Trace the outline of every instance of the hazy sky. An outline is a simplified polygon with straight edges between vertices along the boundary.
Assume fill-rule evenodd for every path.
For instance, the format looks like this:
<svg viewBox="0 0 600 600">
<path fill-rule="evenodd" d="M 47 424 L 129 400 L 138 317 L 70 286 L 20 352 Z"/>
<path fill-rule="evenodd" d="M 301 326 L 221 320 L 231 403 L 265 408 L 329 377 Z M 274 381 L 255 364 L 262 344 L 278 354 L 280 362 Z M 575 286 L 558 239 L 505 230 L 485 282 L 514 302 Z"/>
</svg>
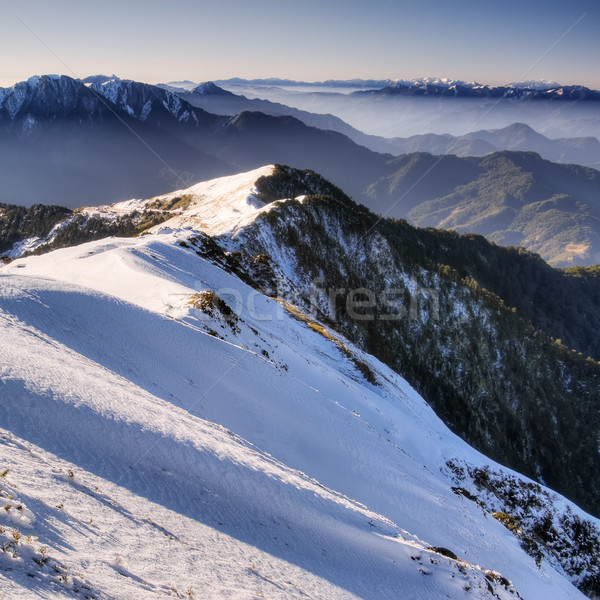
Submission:
<svg viewBox="0 0 600 600">
<path fill-rule="evenodd" d="M 600 0 L 301 0 L 169 0 L 96 0 L 0 0 L 0 86 L 7 86 L 35 74 L 58 73 L 81 77 L 101 73 L 155 83 L 186 79 L 197 82 L 234 77 L 278 77 L 314 81 L 332 78 L 404 78 L 436 76 L 495 84 L 527 79 L 552 79 L 564 84 L 580 83 L 600 90 Z"/>
</svg>

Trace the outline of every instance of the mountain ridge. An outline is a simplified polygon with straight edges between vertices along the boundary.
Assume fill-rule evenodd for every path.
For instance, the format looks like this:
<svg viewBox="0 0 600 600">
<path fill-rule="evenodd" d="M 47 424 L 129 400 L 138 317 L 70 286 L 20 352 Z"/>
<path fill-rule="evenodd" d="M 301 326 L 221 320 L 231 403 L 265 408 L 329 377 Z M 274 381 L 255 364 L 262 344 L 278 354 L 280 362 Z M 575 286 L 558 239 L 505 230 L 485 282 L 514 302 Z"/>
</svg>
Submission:
<svg viewBox="0 0 600 600">
<path fill-rule="evenodd" d="M 434 156 L 427 153 L 416 153 L 397 157 L 388 163 L 391 173 L 370 186 L 366 192 L 372 199 L 365 204 L 377 212 L 395 218 L 404 218 L 416 225 L 434 227 L 484 235 L 492 241 L 508 246 L 523 246 L 542 255 L 551 265 L 561 267 L 596 264 L 600 261 L 597 249 L 599 172 L 588 167 L 552 163 L 531 152 L 502 151 L 479 157 Z"/>
<path fill-rule="evenodd" d="M 318 239 L 317 230 L 297 229 L 300 245 L 279 244 L 274 232 L 300 221 L 279 221 L 281 211 L 329 214 L 332 231 L 339 213 L 352 219 L 331 240 L 333 245 L 371 225 L 365 213 L 353 213 L 348 198 L 300 194 L 324 191 L 322 179 L 286 168 L 273 183 L 274 166 L 247 174 L 199 184 L 191 199 L 180 191 L 146 201 L 172 209 L 171 218 L 139 237 L 105 239 L 17 260 L 0 268 L 0 327 L 11 343 L 2 346 L 1 384 L 11 408 L 4 421 L 9 471 L 0 482 L 33 515 L 31 531 L 48 544 L 47 515 L 55 514 L 47 559 L 64 565 L 60 572 L 108 595 L 118 585 L 143 598 L 164 589 L 167 569 L 171 589 L 187 585 L 178 561 L 157 560 L 165 546 L 144 543 L 157 528 L 172 557 L 202 557 L 210 569 L 193 571 L 186 581 L 217 596 L 234 581 L 255 593 L 268 588 L 274 597 L 397 597 L 399 593 L 424 598 L 443 594 L 457 599 L 471 596 L 544 598 L 558 590 L 565 599 L 583 597 L 567 580 L 593 593 L 595 569 L 583 547 L 561 556 L 561 542 L 576 543 L 570 529 L 583 526 L 586 536 L 576 544 L 599 544 L 598 521 L 556 494 L 484 458 L 449 432 L 407 382 L 302 307 L 303 298 L 293 307 L 284 287 L 278 300 L 266 296 L 236 275 L 245 271 L 250 283 L 260 270 L 281 270 L 296 288 L 303 286 L 304 243 Z M 31 567 L 32 578 L 17 578 L 25 567 L 15 562 L 9 587 L 27 598 L 30 585 L 43 586 L 44 567 Z M 62 508 L 54 508 L 47 475 L 39 461 L 34 470 L 27 447 L 56 473 L 55 480 L 67 486 Z M 98 537 L 118 521 L 141 545 L 122 547 L 115 561 L 116 536 Z M 45 557 L 12 540 L 13 562 Z M 252 222 L 262 227 L 271 257 L 253 253 L 262 239 L 252 234 Z M 521 523 L 533 537 L 520 539 L 502 520 L 505 514 Z M 287 182 L 297 199 L 275 199 L 275 189 Z M 74 545 L 72 523 L 83 526 L 82 514 L 92 519 Z M 139 200 L 113 207 L 115 212 L 141 209 Z M 220 230 L 202 223 L 210 215 L 217 219 L 221 210 Z M 557 536 L 553 544 L 541 542 L 544 532 Z M 229 216 L 251 219 L 240 228 Z M 354 254 L 355 246 L 341 245 L 338 251 Z M 223 559 L 207 550 L 217 543 Z M 294 251 L 298 262 L 281 258 Z M 35 484 L 26 470 L 37 472 Z"/>
<path fill-rule="evenodd" d="M 62 77 L 34 78 L 32 83 L 19 84 L 0 102 L 0 123 L 6 134 L 0 140 L 3 183 L 0 199 L 8 205 L 27 198 L 29 203 L 67 204 L 73 207 L 159 194 L 203 180 L 256 168 L 264 164 L 283 163 L 320 172 L 356 200 L 381 214 L 422 224 L 487 235 L 492 241 L 535 250 L 555 266 L 585 266 L 599 262 L 600 228 L 593 171 L 535 160 L 525 154 L 493 153 L 479 160 L 429 157 L 422 153 L 396 157 L 371 151 L 339 133 L 307 126 L 292 116 L 273 116 L 246 110 L 231 117 L 214 115 L 193 106 L 164 89 L 103 76 L 86 83 Z M 36 118 L 33 108 L 44 98 L 44 108 Z M 38 97 L 35 92 L 40 85 L 46 91 Z M 35 177 L 30 176 L 35 163 Z"/>
<path fill-rule="evenodd" d="M 215 114 L 236 114 L 244 110 L 263 112 L 276 116 L 291 115 L 308 125 L 324 129 L 334 130 L 347 136 L 355 142 L 377 152 L 403 154 L 421 151 L 437 154 L 455 154 L 459 156 L 479 156 L 498 151 L 509 150 L 536 151 L 544 158 L 555 162 L 579 164 L 596 168 L 600 167 L 600 142 L 596 137 L 549 138 L 540 134 L 525 123 L 515 123 L 499 129 L 468 132 L 460 136 L 452 136 L 448 134 L 424 134 L 403 138 L 389 138 L 366 134 L 331 114 L 319 114 L 301 110 L 276 102 L 257 98 L 249 99 L 242 95 L 238 95 L 217 86 L 212 82 L 206 82 L 189 90 L 185 90 L 164 86 L 193 105 Z"/>
<path fill-rule="evenodd" d="M 431 80 L 427 78 L 421 80 L 401 81 L 384 87 L 378 90 L 352 92 L 358 94 L 367 94 L 387 96 L 406 95 L 410 96 L 419 95 L 427 96 L 474 97 L 516 99 L 524 101 L 547 100 L 557 101 L 572 100 L 596 102 L 600 100 L 600 91 L 577 85 L 564 86 L 551 84 L 541 87 L 537 85 L 530 87 L 527 83 L 492 86 L 451 80 L 445 81 L 435 78 Z"/>
<path fill-rule="evenodd" d="M 271 165 L 249 173 L 207 182 L 161 197 L 84 210 L 69 226 L 55 232 L 55 241 L 46 241 L 36 252 L 112 234 L 125 235 L 175 230 L 197 230 L 210 237 L 199 241 L 197 250 L 241 278 L 309 312 L 318 309 L 317 316 L 407 377 L 455 430 L 487 453 L 535 477 L 538 471 L 564 493 L 581 493 L 580 502 L 593 507 L 597 502 L 582 483 L 579 492 L 566 475 L 575 456 L 590 478 L 594 459 L 588 448 L 560 432 L 547 433 L 545 418 L 575 419 L 569 430 L 594 429 L 596 421 L 586 411 L 592 410 L 599 347 L 593 324 L 598 315 L 599 280 L 590 269 L 588 279 L 580 271 L 557 273 L 534 255 L 496 247 L 480 238 L 413 228 L 404 222 L 381 221 L 314 173 Z M 390 287 L 401 291 L 401 314 L 355 320 L 347 310 L 344 297 L 353 288 L 374 290 L 378 296 Z M 413 306 L 414 301 L 431 302 L 432 289 L 443 319 L 420 322 Z M 523 420 L 532 408 L 529 403 L 541 394 L 547 397 L 548 415 L 530 421 Z M 497 275 L 501 266 L 517 277 L 520 296 Z M 597 360 L 571 353 L 558 338 L 562 337 Z M 527 370 L 527 384 L 513 389 L 512 377 Z M 514 439 L 504 428 L 520 430 L 521 446 L 499 441 Z M 481 341 L 464 346 L 457 344 L 467 327 L 473 329 L 468 339 Z M 474 399 L 471 418 L 463 403 L 464 389 Z M 540 367 L 531 371 L 520 362 L 521 353 Z M 578 409 L 565 414 L 564 407 L 578 394 Z M 498 420 L 491 425 L 483 415 L 485 403 Z M 381 308 L 391 310 L 395 304 L 384 295 Z M 559 375 L 560 366 L 573 374 L 570 380 Z M 310 287 L 324 277 L 325 290 Z M 395 353 L 384 340 L 398 340 Z M 278 196 L 296 197 L 284 203 L 274 201 Z M 447 347 L 451 338 L 457 345 L 449 355 Z M 331 297 L 331 289 L 341 290 L 341 298 Z M 555 390 L 546 388 L 548 378 L 555 382 Z M 582 299 L 573 311 L 572 296 Z M 316 248 L 329 249 L 318 259 Z M 498 425 L 500 432 L 481 433 Z M 563 451 L 558 458 L 555 446 L 563 445 Z M 572 307 L 561 316 L 563 303 Z M 415 288 L 429 291 L 415 296 Z M 492 359 L 496 352 L 505 358 Z M 213 245 L 212 238 L 225 249 Z M 465 363 L 472 367 L 463 373 Z"/>
<path fill-rule="evenodd" d="M 546 99 L 550 97 L 558 99 L 571 99 L 575 96 L 579 99 L 587 99 L 596 100 L 600 99 L 600 92 L 582 85 L 562 85 L 556 81 L 534 80 L 495 85 L 436 77 L 420 77 L 422 78 L 400 79 L 366 80 L 362 79 L 340 80 L 329 80 L 318 82 L 307 82 L 276 78 L 264 79 L 252 79 L 234 78 L 215 81 L 219 84 L 242 85 L 253 85 L 319 87 L 356 87 L 375 88 L 364 92 L 384 93 L 415 93 L 439 95 L 481 95 L 487 97 L 510 97 L 526 99 Z"/>
</svg>

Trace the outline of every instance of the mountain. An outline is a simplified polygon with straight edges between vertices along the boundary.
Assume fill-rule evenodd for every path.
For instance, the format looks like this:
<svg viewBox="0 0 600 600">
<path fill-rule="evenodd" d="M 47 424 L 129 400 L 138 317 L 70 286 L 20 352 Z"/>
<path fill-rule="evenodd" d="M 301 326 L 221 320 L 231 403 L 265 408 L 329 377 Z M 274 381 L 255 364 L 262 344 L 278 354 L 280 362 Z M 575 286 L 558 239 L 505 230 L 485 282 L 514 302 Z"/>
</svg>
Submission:
<svg viewBox="0 0 600 600">
<path fill-rule="evenodd" d="M 526 154 L 494 153 L 482 159 L 445 157 L 441 159 L 418 153 L 399 157 L 373 152 L 337 132 L 310 127 L 290 115 L 274 116 L 247 110 L 232 116 L 214 115 L 192 105 L 168 90 L 112 77 L 97 76 L 85 81 L 46 76 L 34 78 L 0 92 L 0 169 L 3 184 L 0 190 L 0 201 L 6 204 L 39 204 L 75 206 L 101 204 L 130 197 L 147 197 L 188 186 L 195 181 L 256 168 L 263 164 L 282 163 L 318 171 L 354 198 L 380 214 L 410 220 L 414 223 L 482 234 L 499 243 L 528 247 L 556 266 L 586 266 L 599 262 L 596 171 L 565 165 L 555 165 Z M 520 138 L 532 138 L 530 131 L 519 126 L 494 136 L 520 147 Z M 472 140 L 470 147 L 491 148 L 487 140 Z M 209 85 L 207 96 L 221 97 L 221 92 Z"/>
<path fill-rule="evenodd" d="M 595 102 L 600 101 L 600 91 L 592 90 L 583 86 L 562 86 L 558 84 L 547 83 L 543 85 L 523 83 L 495 86 L 484 85 L 474 82 L 465 82 L 448 79 L 430 78 L 409 80 L 402 80 L 375 90 L 356 91 L 356 95 L 365 94 L 388 96 L 404 95 L 415 96 L 436 96 L 494 98 L 526 100 L 587 101 Z"/>
<path fill-rule="evenodd" d="M 213 115 L 194 107 L 167 90 L 141 83 L 100 76 L 87 81 L 79 81 L 66 77 L 42 76 L 0 91 L 0 123 L 3 133 L 0 143 L 1 170 L 3 183 L 0 200 L 12 204 L 66 204 L 71 207 L 156 194 L 203 179 L 236 172 L 278 160 L 302 167 L 317 168 L 336 181 L 342 181 L 349 174 L 346 184 L 352 193 L 360 193 L 364 180 L 384 174 L 383 156 L 371 152 L 341 135 L 308 127 L 291 117 L 276 118 L 252 113 L 241 113 L 233 118 Z"/>
<path fill-rule="evenodd" d="M 17 259 L 27 248 L 37 253 L 111 235 L 131 236 L 155 227 L 198 228 L 215 237 L 233 228 L 237 244 L 221 240 L 230 256 L 215 254 L 244 281 L 261 283 L 259 288 L 311 311 L 318 299 L 321 309 L 319 315 L 407 378 L 458 433 L 487 454 L 531 476 L 541 475 L 548 483 L 594 511 L 599 504 L 588 483 L 576 484 L 566 475 L 576 467 L 570 461 L 577 461 L 579 472 L 595 478 L 593 452 L 578 440 L 595 438 L 596 419 L 588 412 L 596 405 L 592 400 L 597 384 L 594 371 L 600 352 L 597 342 L 600 290 L 597 269 L 558 272 L 530 253 L 498 247 L 478 237 L 415 229 L 402 222 L 383 221 L 352 203 L 342 191 L 311 172 L 300 172 L 281 167 L 257 183 L 262 201 L 310 195 L 316 199 L 305 213 L 297 214 L 294 202 L 268 212 L 283 222 L 247 224 L 247 210 L 237 207 L 223 219 L 223 198 L 217 207 L 194 199 L 212 196 L 199 186 L 154 199 L 80 210 L 57 225 L 49 224 L 47 234 L 21 239 L 6 256 Z M 348 317 L 344 296 L 351 289 L 392 290 L 405 300 L 403 319 L 385 317 L 363 320 Z M 446 317 L 418 324 L 412 303 L 429 299 L 438 313 L 443 299 L 446 304 Z M 465 334 L 465 320 L 456 316 L 456 306 L 470 305 L 470 338 L 479 342 L 477 347 L 460 343 Z M 550 433 L 554 420 L 574 419 L 567 431 L 591 432 L 573 441 L 560 430 Z M 530 402 L 545 396 L 548 413 L 543 420 Z M 356 239 L 339 237 L 354 235 L 352 227 L 365 230 L 359 242 L 367 245 L 359 252 Z M 293 274 L 274 269 L 272 256 L 279 265 L 296 264 Z M 317 199 L 331 197 L 344 206 L 321 207 Z M 571 356 L 563 342 L 585 354 Z M 388 309 L 400 300 L 396 297 L 382 301 Z M 488 415 L 497 414 L 491 421 L 481 415 L 484 405 Z M 514 431 L 518 431 L 521 444 L 513 444 Z M 312 289 L 321 278 L 326 289 Z M 324 231 L 322 223 L 330 223 L 334 231 Z M 570 399 L 574 393 L 578 399 L 576 410 Z M 572 374 L 565 378 L 556 374 L 566 370 Z M 388 255 L 393 262 L 381 261 L 380 255 Z M 332 290 L 340 290 L 341 297 L 331 296 Z M 531 366 L 523 369 L 522 356 Z M 370 240 L 384 235 L 384 242 Z M 255 264 L 253 257 L 267 257 Z M 515 387 L 515 380 L 527 382 Z"/>
<path fill-rule="evenodd" d="M 154 597 L 160 595 L 217 598 L 232 594 L 289 598 L 482 598 L 580 598 L 597 595 L 600 522 L 551 490 L 491 461 L 451 433 L 408 382 L 339 332 L 343 322 L 330 326 L 311 310 L 305 293 L 311 268 L 338 268 L 348 286 L 367 273 L 391 277 L 389 284 L 400 274 L 446 283 L 453 297 L 441 298 L 440 319 L 452 305 L 472 314 L 472 334 L 500 323 L 484 294 L 420 267 L 383 246 L 392 239 L 385 230 L 367 233 L 376 217 L 356 207 L 339 189 L 312 173 L 267 166 L 254 172 L 206 182 L 159 197 L 78 212 L 107 220 L 162 209 L 169 219 L 138 237 L 109 238 L 15 260 L 0 268 L 0 325 L 4 342 L 0 347 L 0 391 L 3 403 L 0 487 L 3 498 L 0 567 L 4 593 L 12 597 Z M 434 316 L 425 303 L 409 328 L 416 331 Z M 274 277 L 282 294 L 271 298 L 260 291 Z M 330 255 L 312 260 L 326 231 Z M 527 367 L 529 342 L 515 339 L 516 349 L 525 351 L 522 366 Z M 566 353 L 563 366 L 568 374 L 574 363 Z M 361 299 L 352 308 L 360 312 L 370 308 Z M 455 350 L 451 338 L 444 349 L 450 357 Z"/>
<path fill-rule="evenodd" d="M 43 76 L 32 78 L 0 92 L 0 149 L 2 180 L 2 200 L 10 203 L 31 204 L 36 203 L 78 205 L 165 191 L 185 182 L 236 171 L 232 165 L 204 151 L 192 139 L 219 126 L 221 119 L 190 107 L 187 113 L 178 106 L 179 100 L 173 96 L 173 102 L 165 108 L 166 92 L 140 84 L 135 87 L 140 93 L 135 97 L 132 82 L 126 84 L 131 95 L 131 102 L 125 105 L 109 86 L 100 88 L 114 93 L 109 98 L 101 95 L 94 88 L 97 84 L 88 84 L 66 77 Z M 112 99 L 122 102 L 120 106 L 113 104 Z"/>
<path fill-rule="evenodd" d="M 499 244 L 524 247 L 539 254 L 552 265 L 563 267 L 600 263 L 600 216 L 598 200 L 600 196 L 600 172 L 581 166 L 551 163 L 531 152 L 497 152 L 481 158 L 473 157 L 459 158 L 451 155 L 438 157 L 422 153 L 400 156 L 388 163 L 391 173 L 366 189 L 371 200 L 365 203 L 377 212 L 396 218 L 406 218 L 416 225 L 481 234 Z"/>
<path fill-rule="evenodd" d="M 419 247 L 423 261 L 431 265 L 447 265 L 460 279 L 476 282 L 503 300 L 506 305 L 514 308 L 523 320 L 548 333 L 569 347 L 595 359 L 600 359 L 600 338 L 597 325 L 600 320 L 600 283 L 598 267 L 557 269 L 551 267 L 537 255 L 522 248 L 505 248 L 489 242 L 480 236 L 433 229 L 415 229 L 406 222 L 396 221 L 396 226 L 407 240 L 407 252 L 411 246 Z M 0 205 L 0 258 L 9 261 L 29 253 L 39 253 L 109 236 L 130 236 L 142 233 L 151 227 L 172 218 L 173 212 L 177 212 L 189 205 L 192 195 L 184 192 L 167 200 L 131 201 L 107 207 L 71 210 L 56 206 L 36 205 L 28 209 L 18 206 Z M 276 183 L 273 190 L 263 182 L 262 197 L 272 199 L 278 195 L 293 197 L 306 192 L 306 188 L 288 183 L 286 177 L 271 177 Z M 340 189 L 319 179 L 310 189 L 311 194 L 324 194 L 338 198 L 346 197 Z M 316 181 L 316 175 L 312 174 L 307 181 Z"/>
<path fill-rule="evenodd" d="M 344 88 L 366 88 L 356 94 L 391 95 L 415 95 L 485 97 L 501 97 L 534 100 L 551 98 L 561 100 L 600 100 L 600 91 L 594 90 L 578 85 L 564 86 L 554 81 L 538 81 L 534 80 L 517 82 L 496 86 L 438 77 L 423 77 L 422 78 L 387 80 L 365 80 L 361 79 L 345 80 L 330 80 L 319 82 L 307 82 L 275 78 L 250 80 L 241 78 L 234 78 L 217 81 L 220 85 L 247 87 L 313 88 L 317 89 Z M 182 87 L 182 82 L 175 82 L 168 85 Z M 190 82 L 183 82 L 184 86 L 189 87 Z"/>
<path fill-rule="evenodd" d="M 556 138 L 552 139 L 540 134 L 524 123 L 514 123 L 501 129 L 474 131 L 458 137 L 447 134 L 422 134 L 404 138 L 389 138 L 365 134 L 331 114 L 320 114 L 304 111 L 275 102 L 258 98 L 249 99 L 221 88 L 212 82 L 207 82 L 189 90 L 184 90 L 163 86 L 194 106 L 214 114 L 233 115 L 245 111 L 254 111 L 277 116 L 290 115 L 310 126 L 342 133 L 357 143 L 376 152 L 399 154 L 407 154 L 415 152 L 427 152 L 433 154 L 452 154 L 460 156 L 482 156 L 498 151 L 533 151 L 550 161 L 570 164 L 578 164 L 595 168 L 600 167 L 600 141 L 593 137 Z"/>
<path fill-rule="evenodd" d="M 549 138 L 593 136 L 600 139 L 600 119 L 598 115 L 600 92 L 580 86 L 563 86 L 549 82 L 528 82 L 497 86 L 488 86 L 476 83 L 436 78 L 422 78 L 411 80 L 401 80 L 367 88 L 336 87 L 332 85 L 297 86 L 281 84 L 276 86 L 250 82 L 216 82 L 223 87 L 245 95 L 282 103 L 305 111 L 334 114 L 355 128 L 368 134 L 390 138 L 427 134 L 449 134 L 459 137 L 475 130 L 487 130 L 503 128 L 515 123 L 525 123 Z"/>
<path fill-rule="evenodd" d="M 301 110 L 279 103 L 257 98 L 250 99 L 242 95 L 235 94 L 222 88 L 211 82 L 207 82 L 190 89 L 179 89 L 166 85 L 161 86 L 171 91 L 192 105 L 214 114 L 225 115 L 235 115 L 245 111 L 259 112 L 274 116 L 291 116 L 308 125 L 319 129 L 336 131 L 348 137 L 354 142 L 375 152 L 386 153 L 396 153 L 398 150 L 394 142 L 379 136 L 370 136 L 358 130 L 331 114 L 319 114 Z"/>
<path fill-rule="evenodd" d="M 540 134 L 524 123 L 515 123 L 501 129 L 476 131 L 457 137 L 449 135 L 424 134 L 402 139 L 398 138 L 388 140 L 389 145 L 393 145 L 395 152 L 405 154 L 416 152 L 425 152 L 433 154 L 452 154 L 460 156 L 482 156 L 498 151 L 530 151 L 538 153 L 541 157 L 554 162 L 587 166 L 598 169 L 600 165 L 600 141 L 592 136 L 576 138 L 560 138 L 550 139 Z"/>
</svg>

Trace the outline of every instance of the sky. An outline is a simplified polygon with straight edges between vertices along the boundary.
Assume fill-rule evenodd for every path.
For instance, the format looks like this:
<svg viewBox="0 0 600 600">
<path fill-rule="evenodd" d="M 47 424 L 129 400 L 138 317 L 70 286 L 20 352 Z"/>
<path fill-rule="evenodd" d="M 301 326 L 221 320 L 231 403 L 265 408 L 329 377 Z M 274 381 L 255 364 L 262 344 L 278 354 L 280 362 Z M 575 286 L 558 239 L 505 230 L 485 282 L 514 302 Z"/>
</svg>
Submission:
<svg viewBox="0 0 600 600">
<path fill-rule="evenodd" d="M 434 76 L 493 84 L 535 79 L 555 80 L 564 85 L 579 84 L 600 90 L 600 2 L 596 0 L 368 0 L 213 0 L 102 0 L 0 0 L 0 86 L 6 87 L 35 74 L 55 73 L 79 77 L 102 73 L 152 83 L 187 80 L 198 82 L 236 77 L 251 78 L 279 77 L 307 81 L 360 78 L 392 79 Z"/>
</svg>

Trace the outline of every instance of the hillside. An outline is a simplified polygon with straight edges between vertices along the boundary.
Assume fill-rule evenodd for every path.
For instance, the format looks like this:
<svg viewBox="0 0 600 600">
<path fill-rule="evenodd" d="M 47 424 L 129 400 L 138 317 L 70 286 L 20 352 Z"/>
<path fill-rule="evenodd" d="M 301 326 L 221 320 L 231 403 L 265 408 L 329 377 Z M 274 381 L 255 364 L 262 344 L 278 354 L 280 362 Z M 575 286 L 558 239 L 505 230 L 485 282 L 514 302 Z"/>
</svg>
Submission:
<svg viewBox="0 0 600 600">
<path fill-rule="evenodd" d="M 578 439 L 567 442 L 560 430 L 548 436 L 549 423 L 534 417 L 535 411 L 514 409 L 522 402 L 524 408 L 541 395 L 548 398 L 548 419 L 558 419 L 558 412 L 573 421 L 571 431 L 595 430 L 594 395 L 597 383 L 595 369 L 598 352 L 597 318 L 600 293 L 596 270 L 556 271 L 532 254 L 491 245 L 482 238 L 413 228 L 404 222 L 382 221 L 352 203 L 342 191 L 315 174 L 277 167 L 271 176 L 259 178 L 260 200 L 270 202 L 279 197 L 311 196 L 336 199 L 338 205 L 314 202 L 306 210 L 291 202 L 269 213 L 276 220 L 258 234 L 248 233 L 256 227 L 253 205 L 241 211 L 237 194 L 247 195 L 247 184 L 238 193 L 237 177 L 231 178 L 234 206 L 219 194 L 217 206 L 207 200 L 213 196 L 212 182 L 146 201 L 131 201 L 107 207 L 83 209 L 52 228 L 46 237 L 25 239 L 15 244 L 11 256 L 18 257 L 28 248 L 36 254 L 109 235 L 132 236 L 157 225 L 194 228 L 218 237 L 233 229 L 236 233 L 231 258 L 216 246 L 208 253 L 249 283 L 310 309 L 320 296 L 321 316 L 408 378 L 455 429 L 483 451 L 531 475 L 547 472 L 551 484 L 594 510 L 597 502 L 584 482 L 575 486 L 568 476 L 570 462 L 583 453 L 579 468 L 592 476 L 594 459 Z M 405 304 L 398 309 L 410 319 L 383 318 L 360 320 L 348 317 L 343 296 L 330 298 L 331 289 L 348 290 L 352 287 L 383 291 L 391 288 L 394 295 L 385 303 L 390 311 L 403 297 Z M 434 291 L 437 311 L 445 298 L 447 314 L 443 323 L 415 323 L 413 303 L 414 287 Z M 488 308 L 470 308 L 477 316 L 471 336 L 481 347 L 452 343 L 463 335 L 467 320 L 457 317 L 453 306 L 483 302 Z M 492 421 L 480 414 L 485 399 L 490 394 L 502 419 Z M 357 227 L 365 233 L 356 256 L 345 249 L 356 247 L 357 240 L 344 239 L 338 249 L 335 238 L 356 234 Z M 300 264 L 292 273 L 273 271 L 272 257 L 287 248 L 276 264 Z M 521 430 L 521 446 L 513 446 L 506 427 Z M 576 394 L 581 411 L 566 409 L 565 401 Z M 397 338 L 412 342 L 393 351 L 387 341 Z M 554 445 L 570 445 L 575 454 L 557 453 Z M 572 370 L 577 389 L 559 371 Z M 322 290 L 313 289 L 313 283 L 324 277 Z M 256 263 L 246 246 L 253 248 L 252 255 L 266 257 Z M 303 224 L 292 230 L 288 224 L 298 219 Z M 332 232 L 324 229 L 321 223 L 334 223 Z M 585 353 L 580 358 L 567 348 L 571 347 Z M 447 344 L 455 344 L 453 354 L 448 355 Z M 514 344 L 526 346 L 515 355 Z M 514 389 L 514 378 L 525 386 Z M 533 368 L 539 359 L 547 366 Z M 510 363 L 497 358 L 505 353 Z M 554 388 L 548 389 L 547 380 L 554 381 Z M 330 248 L 323 257 L 319 248 Z M 326 311 L 323 303 L 335 303 Z M 382 253 L 390 257 L 381 263 Z M 520 356 L 528 356 L 524 366 Z M 281 223 L 275 218 L 282 211 Z M 465 363 L 471 367 L 463 374 Z"/>
<path fill-rule="evenodd" d="M 481 158 L 438 157 L 421 153 L 400 156 L 388 163 L 390 173 L 365 190 L 370 199 L 366 204 L 374 211 L 395 218 L 405 218 L 418 226 L 451 229 L 461 233 L 476 233 L 505 246 L 521 246 L 539 254 L 553 266 L 562 267 L 598 264 L 600 260 L 600 173 L 590 168 L 552 163 L 531 152 L 497 152 Z"/>
<path fill-rule="evenodd" d="M 489 460 L 451 433 L 408 382 L 303 308 L 304 298 L 290 305 L 291 293 L 304 283 L 305 239 L 321 240 L 319 230 L 297 229 L 300 214 L 329 216 L 329 227 L 352 206 L 332 185 L 308 173 L 278 172 L 269 167 L 244 175 L 203 183 L 145 203 L 172 207 L 171 219 L 134 238 L 109 238 L 12 261 L 0 269 L 0 325 L 5 343 L 0 348 L 0 390 L 4 404 L 0 487 L 8 507 L 0 516 L 5 550 L 0 556 L 3 593 L 24 599 L 50 593 L 55 597 L 245 596 L 336 598 L 511 598 L 584 597 L 569 581 L 590 595 L 597 594 L 599 522 L 557 494 Z M 334 195 L 277 202 L 275 190 L 285 182 L 291 190 Z M 270 275 L 281 276 L 282 295 L 271 299 L 258 290 Z M 300 237 L 296 245 L 276 244 L 285 221 Z M 350 221 L 329 239 L 336 244 L 355 229 Z M 122 216 L 144 204 L 138 201 L 111 207 Z M 469 306 L 491 316 L 484 302 L 471 299 Z M 252 252 L 263 242 L 270 257 Z"/>
<path fill-rule="evenodd" d="M 459 156 L 482 156 L 495 152 L 508 150 L 535 152 L 545 159 L 555 162 L 588 166 L 596 169 L 600 168 L 600 141 L 594 137 L 550 138 L 542 135 L 526 124 L 522 123 L 514 123 L 501 129 L 475 131 L 466 133 L 460 137 L 430 133 L 412 136 L 408 138 L 396 138 L 387 140 L 389 145 L 393 146 L 395 154 L 407 154 L 415 152 L 426 152 L 432 154 L 451 154 Z M 388 145 L 387 152 L 391 151 Z"/>
</svg>

